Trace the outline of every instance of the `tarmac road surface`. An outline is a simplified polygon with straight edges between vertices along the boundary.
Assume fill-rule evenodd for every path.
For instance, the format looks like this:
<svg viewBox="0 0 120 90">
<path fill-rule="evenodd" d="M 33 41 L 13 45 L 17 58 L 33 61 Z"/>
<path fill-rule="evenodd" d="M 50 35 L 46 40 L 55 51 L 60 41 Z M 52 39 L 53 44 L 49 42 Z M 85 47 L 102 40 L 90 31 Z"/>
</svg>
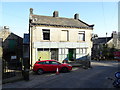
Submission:
<svg viewBox="0 0 120 90">
<path fill-rule="evenodd" d="M 49 74 L 39 75 L 32 74 L 30 77 L 30 81 L 26 82 L 28 81 L 22 81 L 11 83 L 5 84 L 4 83 L 3 88 L 113 88 L 112 83 L 114 81 L 107 79 L 109 78 L 113 78 L 114 80 L 114 74 L 117 70 L 118 72 L 118 62 L 116 61 L 99 61 L 101 62 L 96 61 L 92 61 L 92 68 L 86 69 L 78 68 L 74 68 L 74 70 L 68 73 L 61 73 L 58 75 L 57 75 L 54 73 Z"/>
</svg>

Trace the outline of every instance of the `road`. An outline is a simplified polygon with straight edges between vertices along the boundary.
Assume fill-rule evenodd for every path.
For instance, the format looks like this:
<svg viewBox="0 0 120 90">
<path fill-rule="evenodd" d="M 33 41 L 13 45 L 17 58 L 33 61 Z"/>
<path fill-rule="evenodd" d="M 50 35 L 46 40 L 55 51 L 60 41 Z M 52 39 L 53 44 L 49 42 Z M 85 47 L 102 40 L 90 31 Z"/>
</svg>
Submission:
<svg viewBox="0 0 120 90">
<path fill-rule="evenodd" d="M 57 78 L 53 80 L 51 80 L 42 84 L 34 86 L 36 88 L 112 88 L 112 81 L 108 79 L 108 77 L 112 77 L 113 79 L 114 75 L 114 72 L 118 71 L 117 70 L 116 64 L 117 66 L 117 64 L 110 62 L 107 64 L 107 62 L 99 63 L 101 62 L 98 62 L 94 63 L 96 62 L 92 63 L 92 69 L 85 69 L 87 70 L 80 69 L 74 72 L 72 72 L 64 74 L 59 75 L 59 78 Z"/>
<path fill-rule="evenodd" d="M 77 68 L 76 70 L 74 67 L 74 70 L 68 73 L 60 73 L 59 75 L 55 75 L 55 73 L 40 75 L 34 75 L 34 74 L 29 77 L 31 78 L 29 82 L 21 81 L 22 82 L 11 83 L 3 85 L 3 88 L 24 88 L 22 87 L 27 88 L 113 88 L 112 83 L 114 81 L 112 81 L 108 79 L 109 77 L 114 78 L 114 74 L 117 70 L 118 72 L 118 63 L 113 61 L 108 61 L 110 62 L 105 61 L 95 62 L 97 61 L 92 61 L 92 68 L 88 69 Z"/>
</svg>

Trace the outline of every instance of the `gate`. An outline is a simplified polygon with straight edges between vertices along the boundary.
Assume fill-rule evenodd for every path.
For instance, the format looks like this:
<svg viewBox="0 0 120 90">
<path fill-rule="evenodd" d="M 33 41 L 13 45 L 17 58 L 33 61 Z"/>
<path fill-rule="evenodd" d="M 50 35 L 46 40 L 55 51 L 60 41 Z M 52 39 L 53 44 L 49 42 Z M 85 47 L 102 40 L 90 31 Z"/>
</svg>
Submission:
<svg viewBox="0 0 120 90">
<path fill-rule="evenodd" d="M 12 82 L 16 80 L 24 78 L 22 76 L 22 62 L 18 62 L 16 61 L 12 62 L 14 61 L 8 62 L 7 61 L 3 59 L 2 62 L 2 78 L 3 82 L 2 83 Z"/>
</svg>

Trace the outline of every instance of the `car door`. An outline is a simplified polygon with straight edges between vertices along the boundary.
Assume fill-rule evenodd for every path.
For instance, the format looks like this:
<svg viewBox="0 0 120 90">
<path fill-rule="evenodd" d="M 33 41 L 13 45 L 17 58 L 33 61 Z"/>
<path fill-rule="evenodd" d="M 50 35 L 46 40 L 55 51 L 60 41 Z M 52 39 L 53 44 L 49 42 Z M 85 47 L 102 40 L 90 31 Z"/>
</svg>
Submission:
<svg viewBox="0 0 120 90">
<path fill-rule="evenodd" d="M 56 71 L 57 67 L 59 70 L 60 66 L 60 63 L 59 63 L 55 61 L 50 61 L 51 67 L 51 71 Z"/>
<path fill-rule="evenodd" d="M 50 61 L 45 61 L 45 63 L 43 67 L 44 69 L 44 71 L 51 71 L 51 66 Z"/>
</svg>

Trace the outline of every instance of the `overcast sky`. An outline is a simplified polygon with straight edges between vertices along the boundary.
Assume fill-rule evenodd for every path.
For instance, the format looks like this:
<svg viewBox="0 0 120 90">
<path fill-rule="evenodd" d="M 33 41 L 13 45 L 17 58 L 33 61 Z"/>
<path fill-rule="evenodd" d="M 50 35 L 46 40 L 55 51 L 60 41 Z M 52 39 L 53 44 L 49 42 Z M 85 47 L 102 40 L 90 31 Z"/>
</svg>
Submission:
<svg viewBox="0 0 120 90">
<path fill-rule="evenodd" d="M 11 32 L 12 32 L 22 37 L 23 37 L 23 33 L 28 33 L 29 14 L 29 9 L 32 8 L 33 8 L 34 15 L 35 14 L 48 16 L 52 16 L 54 11 L 59 11 L 59 17 L 73 18 L 75 13 L 79 13 L 80 17 L 80 21 L 81 20 L 85 22 L 90 25 L 94 24 L 95 25 L 94 28 L 93 33 L 98 34 L 98 36 L 103 37 L 107 36 L 106 35 L 106 31 L 108 34 L 108 36 L 111 36 L 112 31 L 118 31 L 118 2 L 105 2 L 99 1 L 101 2 L 3 2 L 1 3 L 2 13 L 2 23 L 0 23 L 1 26 L 9 26 Z"/>
</svg>

